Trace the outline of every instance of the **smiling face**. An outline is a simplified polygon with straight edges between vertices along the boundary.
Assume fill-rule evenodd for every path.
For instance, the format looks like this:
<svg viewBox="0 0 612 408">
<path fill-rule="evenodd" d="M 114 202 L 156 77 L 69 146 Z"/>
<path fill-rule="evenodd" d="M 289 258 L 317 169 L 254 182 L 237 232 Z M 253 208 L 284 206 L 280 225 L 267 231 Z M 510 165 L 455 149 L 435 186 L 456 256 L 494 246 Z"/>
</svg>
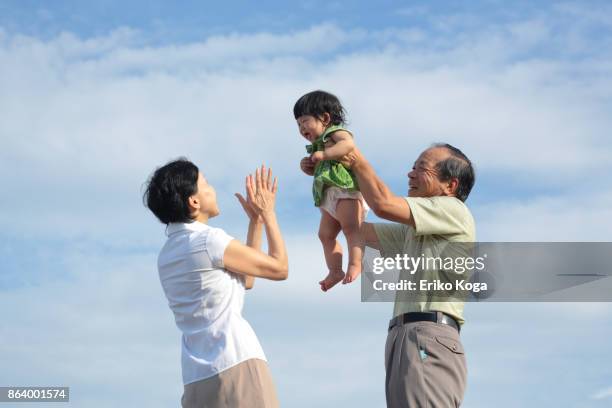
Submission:
<svg viewBox="0 0 612 408">
<path fill-rule="evenodd" d="M 303 115 L 298 117 L 296 121 L 298 125 L 300 134 L 305 138 L 312 143 L 323 133 L 329 124 L 330 118 L 329 114 L 326 113 L 320 118 L 310 115 Z"/>
<path fill-rule="evenodd" d="M 216 191 L 207 181 L 201 172 L 198 174 L 197 185 L 197 192 L 189 198 L 189 204 L 193 211 L 195 220 L 205 222 L 210 218 L 217 216 L 220 212 L 217 205 L 216 198 Z"/>
<path fill-rule="evenodd" d="M 408 174 L 409 184 L 408 197 L 423 197 L 446 196 L 450 196 L 454 195 L 453 187 L 451 182 L 446 182 L 440 181 L 438 172 L 435 166 L 440 162 L 452 156 L 446 148 L 434 147 L 424 151 L 417 159 L 412 169 Z"/>
</svg>

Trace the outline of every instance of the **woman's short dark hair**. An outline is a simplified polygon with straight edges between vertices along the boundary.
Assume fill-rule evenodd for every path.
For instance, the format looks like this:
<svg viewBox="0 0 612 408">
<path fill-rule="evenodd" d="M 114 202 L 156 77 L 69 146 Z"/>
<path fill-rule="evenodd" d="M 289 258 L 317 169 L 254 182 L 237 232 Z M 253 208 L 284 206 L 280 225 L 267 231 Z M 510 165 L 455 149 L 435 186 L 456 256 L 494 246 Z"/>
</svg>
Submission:
<svg viewBox="0 0 612 408">
<path fill-rule="evenodd" d="M 148 180 L 143 197 L 145 204 L 163 224 L 168 224 L 174 222 L 189 222 L 193 221 L 188 203 L 188 198 L 197 192 L 197 183 L 199 172 L 198 167 L 191 162 L 184 158 L 180 158 L 156 169 L 152 176 Z"/>
<path fill-rule="evenodd" d="M 319 118 L 325 113 L 329 113 L 331 120 L 330 125 L 341 125 L 346 124 L 345 111 L 337 97 L 330 93 L 321 90 L 317 90 L 308 93 L 299 98 L 293 108 L 295 120 L 301 116 L 308 115 Z"/>
<path fill-rule="evenodd" d="M 465 202 L 468 197 L 475 182 L 475 172 L 472 163 L 462 151 L 452 145 L 445 143 L 437 143 L 432 146 L 437 147 L 446 148 L 452 156 L 437 163 L 436 168 L 438 172 L 440 181 L 447 181 L 454 177 L 458 180 L 458 184 L 455 196 L 462 201 Z"/>
</svg>

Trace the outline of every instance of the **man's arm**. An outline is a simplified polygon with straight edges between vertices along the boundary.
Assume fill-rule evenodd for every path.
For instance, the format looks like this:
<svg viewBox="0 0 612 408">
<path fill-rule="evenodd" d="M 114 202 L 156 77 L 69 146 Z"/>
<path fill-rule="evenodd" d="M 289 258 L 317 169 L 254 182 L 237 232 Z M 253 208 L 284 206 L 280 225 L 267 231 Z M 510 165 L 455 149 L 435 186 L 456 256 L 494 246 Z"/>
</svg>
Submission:
<svg viewBox="0 0 612 408">
<path fill-rule="evenodd" d="M 363 222 L 360 232 L 364 240 L 367 247 L 373 248 L 379 250 L 381 249 L 380 243 L 373 223 Z"/>
<path fill-rule="evenodd" d="M 415 225 L 410 208 L 406 200 L 402 197 L 393 194 L 383 181 L 378 177 L 369 163 L 356 147 L 352 152 L 345 156 L 341 161 L 352 169 L 357 178 L 360 190 L 365 200 L 376 215 L 384 219 L 409 225 L 414 227 Z"/>
</svg>

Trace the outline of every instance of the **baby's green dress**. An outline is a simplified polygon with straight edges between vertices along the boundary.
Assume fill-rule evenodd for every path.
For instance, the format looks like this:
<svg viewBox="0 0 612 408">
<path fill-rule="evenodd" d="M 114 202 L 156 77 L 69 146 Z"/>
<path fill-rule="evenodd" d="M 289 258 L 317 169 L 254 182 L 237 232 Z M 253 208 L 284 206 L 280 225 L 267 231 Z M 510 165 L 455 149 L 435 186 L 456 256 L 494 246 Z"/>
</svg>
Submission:
<svg viewBox="0 0 612 408">
<path fill-rule="evenodd" d="M 312 190 L 315 206 L 320 206 L 325 189 L 330 186 L 334 186 L 349 191 L 359 191 L 356 177 L 351 171 L 342 165 L 339 161 L 333 160 L 323 160 L 318 162 L 315 168 Z M 310 145 L 306 146 L 307 153 L 311 154 L 317 151 L 323 151 L 325 148 L 325 143 L 334 131 L 343 130 L 353 134 L 343 127 L 338 125 L 328 128 Z"/>
</svg>

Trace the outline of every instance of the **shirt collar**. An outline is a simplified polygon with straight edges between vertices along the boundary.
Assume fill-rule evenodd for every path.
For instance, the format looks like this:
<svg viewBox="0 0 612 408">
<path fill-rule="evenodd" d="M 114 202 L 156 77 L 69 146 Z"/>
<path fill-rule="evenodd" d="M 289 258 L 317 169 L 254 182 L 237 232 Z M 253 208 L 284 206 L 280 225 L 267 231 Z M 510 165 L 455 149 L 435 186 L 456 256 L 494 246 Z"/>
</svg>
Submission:
<svg viewBox="0 0 612 408">
<path fill-rule="evenodd" d="M 166 230 L 166 234 L 169 235 L 185 230 L 192 231 L 201 231 L 207 228 L 207 224 L 198 221 L 194 221 L 189 223 L 169 223 Z"/>
</svg>

